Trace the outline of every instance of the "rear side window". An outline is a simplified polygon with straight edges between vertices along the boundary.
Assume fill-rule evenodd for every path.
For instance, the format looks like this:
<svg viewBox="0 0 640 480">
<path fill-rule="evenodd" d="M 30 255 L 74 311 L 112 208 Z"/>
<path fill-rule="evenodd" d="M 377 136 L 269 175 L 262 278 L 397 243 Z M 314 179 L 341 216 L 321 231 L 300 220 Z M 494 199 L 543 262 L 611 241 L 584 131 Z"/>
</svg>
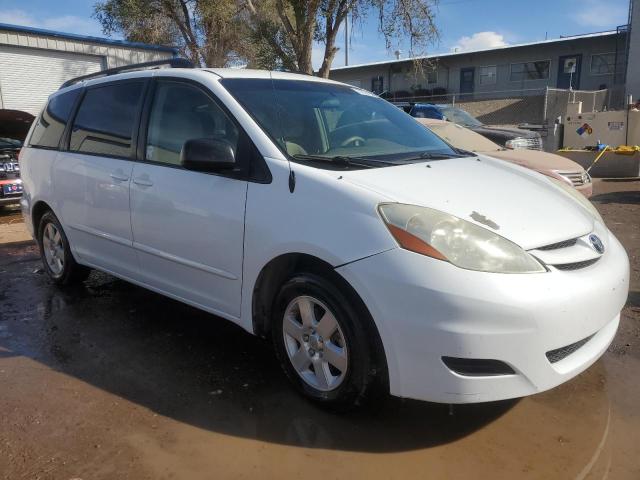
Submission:
<svg viewBox="0 0 640 480">
<path fill-rule="evenodd" d="M 87 90 L 80 106 L 73 125 L 70 141 L 70 151 L 120 157 L 132 157 L 132 140 L 136 116 L 142 97 L 144 82 L 127 82 L 101 86 Z"/>
<path fill-rule="evenodd" d="M 51 98 L 42 114 L 38 119 L 30 140 L 30 146 L 50 148 L 57 148 L 74 105 L 82 89 L 78 88 L 58 95 Z"/>
</svg>

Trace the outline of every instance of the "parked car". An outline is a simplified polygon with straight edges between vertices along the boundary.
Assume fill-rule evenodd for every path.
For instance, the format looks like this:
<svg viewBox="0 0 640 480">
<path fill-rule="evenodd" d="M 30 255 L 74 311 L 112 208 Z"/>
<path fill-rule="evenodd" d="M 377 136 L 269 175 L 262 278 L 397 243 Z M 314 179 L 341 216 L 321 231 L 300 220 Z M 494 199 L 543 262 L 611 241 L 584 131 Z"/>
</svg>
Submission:
<svg viewBox="0 0 640 480">
<path fill-rule="evenodd" d="M 7 205 L 15 204 L 19 204 L 22 193 L 22 182 L 20 178 L 20 170 L 18 160 L 18 154 L 22 145 L 20 141 L 8 138 L 0 138 L 0 208 Z"/>
<path fill-rule="evenodd" d="M 217 315 L 271 341 L 284 371 L 298 391 L 317 402 L 337 408 L 351 407 L 384 392 L 403 397 L 449 403 L 481 402 L 529 395 L 562 384 L 590 366 L 606 350 L 616 332 L 629 287 L 629 263 L 625 251 L 590 202 L 566 184 L 490 157 L 457 150 L 389 103 L 364 90 L 317 77 L 278 72 L 229 69 L 149 68 L 139 71 L 111 70 L 70 82 L 53 95 L 32 128 L 20 158 L 25 189 L 22 205 L 25 221 L 40 246 L 45 272 L 60 286 L 84 279 L 91 267 Z"/>
<path fill-rule="evenodd" d="M 542 150 L 542 140 L 539 133 L 519 128 L 515 128 L 492 126 L 485 125 L 467 112 L 459 108 L 449 105 L 417 103 L 409 103 L 405 102 L 397 105 L 415 118 L 426 118 L 449 121 L 466 127 L 496 143 L 506 148 L 513 149 L 521 149 Z"/>
<path fill-rule="evenodd" d="M 468 151 L 485 154 L 492 157 L 511 162 L 536 171 L 542 174 L 562 181 L 575 188 L 587 198 L 591 197 L 593 190 L 591 177 L 581 165 L 562 156 L 545 152 L 528 150 L 513 150 L 504 148 L 471 130 L 463 126 L 442 120 L 419 118 L 417 120 L 453 146 Z"/>
</svg>

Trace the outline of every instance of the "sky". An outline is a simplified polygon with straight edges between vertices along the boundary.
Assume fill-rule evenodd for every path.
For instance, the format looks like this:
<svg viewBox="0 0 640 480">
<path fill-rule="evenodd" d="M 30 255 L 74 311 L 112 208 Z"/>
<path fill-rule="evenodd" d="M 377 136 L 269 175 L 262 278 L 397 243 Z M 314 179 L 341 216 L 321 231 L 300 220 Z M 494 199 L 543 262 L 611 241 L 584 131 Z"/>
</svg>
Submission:
<svg viewBox="0 0 640 480">
<path fill-rule="evenodd" d="M 609 30 L 627 23 L 629 0 L 440 0 L 436 13 L 436 22 L 441 32 L 440 39 L 419 54 L 428 54 L 479 49 L 542 40 L 548 38 Z M 0 0 L 0 22 L 95 36 L 104 36 L 98 23 L 92 16 L 94 0 Z M 359 24 L 352 26 L 350 34 L 349 64 L 352 65 L 395 58 L 394 51 L 399 50 L 404 58 L 411 53 L 405 43 L 395 44 L 387 50 L 383 37 L 379 34 L 376 15 L 372 14 Z M 344 35 L 338 39 L 340 49 L 332 66 L 344 66 Z M 324 49 L 318 44 L 313 51 L 314 67 L 319 67 Z"/>
</svg>

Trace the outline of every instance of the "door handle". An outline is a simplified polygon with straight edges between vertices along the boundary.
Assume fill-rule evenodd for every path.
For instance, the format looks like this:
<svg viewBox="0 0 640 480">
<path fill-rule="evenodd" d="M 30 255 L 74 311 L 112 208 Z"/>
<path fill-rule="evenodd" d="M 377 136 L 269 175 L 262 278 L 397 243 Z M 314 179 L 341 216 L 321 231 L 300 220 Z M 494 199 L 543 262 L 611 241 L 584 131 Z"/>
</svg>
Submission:
<svg viewBox="0 0 640 480">
<path fill-rule="evenodd" d="M 136 184 L 140 186 L 142 186 L 149 187 L 153 185 L 153 182 L 149 181 L 151 180 L 140 178 L 134 178 L 133 181 Z"/>
<path fill-rule="evenodd" d="M 110 176 L 113 180 L 121 182 L 125 182 L 129 180 L 129 177 L 124 175 L 124 174 L 116 172 L 112 173 L 111 172 Z"/>
</svg>

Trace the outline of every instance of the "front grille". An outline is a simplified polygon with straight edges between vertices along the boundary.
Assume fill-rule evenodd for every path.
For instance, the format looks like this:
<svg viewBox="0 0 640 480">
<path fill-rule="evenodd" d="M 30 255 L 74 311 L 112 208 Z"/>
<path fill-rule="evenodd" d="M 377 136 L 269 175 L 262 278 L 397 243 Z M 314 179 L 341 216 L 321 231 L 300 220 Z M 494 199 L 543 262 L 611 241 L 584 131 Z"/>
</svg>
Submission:
<svg viewBox="0 0 640 480">
<path fill-rule="evenodd" d="M 588 342 L 596 333 L 592 334 L 592 335 L 572 344 L 553 350 L 546 352 L 546 356 L 550 363 L 555 363 L 562 360 L 570 355 L 574 353 Z"/>
<path fill-rule="evenodd" d="M 16 173 L 20 171 L 19 164 L 18 162 L 9 161 L 7 162 L 0 162 L 0 172 L 15 173 Z"/>
<path fill-rule="evenodd" d="M 591 182 L 591 178 L 585 170 L 580 172 L 556 172 L 561 176 L 570 181 L 574 187 L 578 187 L 582 186 Z"/>
<path fill-rule="evenodd" d="M 540 250 L 547 251 L 570 247 L 576 245 L 577 241 L 577 239 L 571 239 L 563 241 L 552 244 L 537 248 L 536 250 Z"/>
<path fill-rule="evenodd" d="M 592 265 L 598 261 L 599 257 L 592 259 L 578 262 L 563 264 L 557 264 L 552 266 L 558 270 L 569 271 L 581 269 Z"/>
</svg>

